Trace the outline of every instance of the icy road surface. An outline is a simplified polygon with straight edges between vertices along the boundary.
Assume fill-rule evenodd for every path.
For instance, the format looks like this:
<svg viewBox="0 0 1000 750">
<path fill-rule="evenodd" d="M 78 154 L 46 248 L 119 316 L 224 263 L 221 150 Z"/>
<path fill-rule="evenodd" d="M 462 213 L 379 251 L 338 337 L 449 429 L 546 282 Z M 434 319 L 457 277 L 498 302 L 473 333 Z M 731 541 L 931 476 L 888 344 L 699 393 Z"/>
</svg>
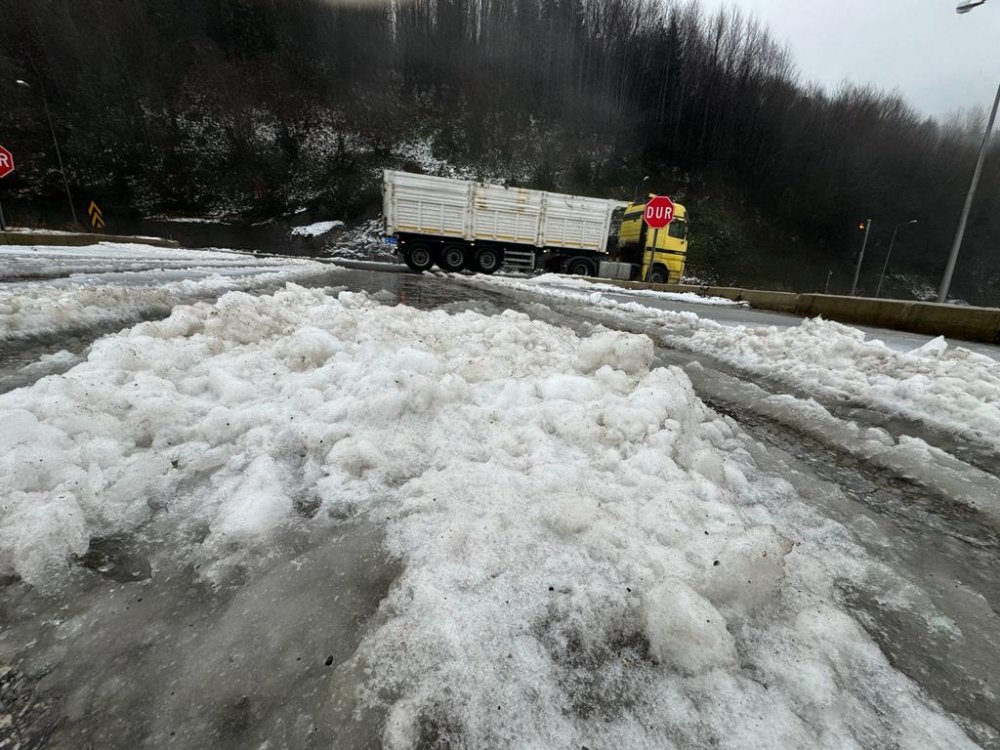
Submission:
<svg viewBox="0 0 1000 750">
<path fill-rule="evenodd" d="M 264 291 L 277 289 L 289 280 L 305 284 L 324 283 L 330 274 L 330 266 L 304 260 L 260 258 L 244 253 L 164 248 L 142 245 L 104 243 L 87 247 L 29 246 L 0 246 L 0 392 L 32 382 L 42 375 L 61 372 L 79 361 L 91 341 L 98 335 L 119 330 L 125 325 L 166 316 L 175 304 L 214 299 L 230 290 Z"/>
<path fill-rule="evenodd" d="M 595 291 L 600 292 L 600 299 L 625 305 L 633 303 L 656 309 L 677 312 L 689 312 L 725 325 L 758 328 L 774 327 L 785 328 L 798 326 L 804 320 L 798 315 L 754 309 L 745 304 L 718 297 L 702 297 L 688 293 L 677 293 L 621 288 L 610 284 L 588 281 L 563 275 L 547 274 L 529 280 L 521 279 L 522 283 L 558 292 L 585 293 L 589 296 Z M 865 326 L 853 325 L 854 329 L 862 331 L 868 339 L 881 341 L 894 350 L 904 352 L 917 348 L 933 338 L 926 335 Z M 1000 360 L 1000 346 L 971 342 L 960 342 L 961 347 Z M 705 305 L 712 305 L 715 309 L 707 310 Z"/>
<path fill-rule="evenodd" d="M 817 321 L 786 329 L 742 330 L 702 318 L 507 280 L 332 271 L 325 284 L 235 291 L 175 306 L 169 315 L 96 340 L 70 369 L 0 395 L 0 737 L 28 747 L 751 748 L 951 748 L 1000 746 L 997 496 L 994 440 L 1000 378 L 996 361 L 938 341 L 909 353 L 872 343 L 850 328 Z M 306 268 L 269 260 L 284 274 Z"/>
</svg>

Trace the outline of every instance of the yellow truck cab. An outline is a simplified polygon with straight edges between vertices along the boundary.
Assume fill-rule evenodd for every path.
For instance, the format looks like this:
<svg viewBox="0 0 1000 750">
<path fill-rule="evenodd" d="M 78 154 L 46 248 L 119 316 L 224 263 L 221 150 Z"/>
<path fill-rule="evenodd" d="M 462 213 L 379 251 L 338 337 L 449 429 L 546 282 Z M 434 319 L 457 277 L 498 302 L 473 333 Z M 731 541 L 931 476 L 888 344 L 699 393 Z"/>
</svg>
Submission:
<svg viewBox="0 0 1000 750">
<path fill-rule="evenodd" d="M 620 256 L 632 263 L 641 264 L 641 274 L 639 278 L 657 283 L 679 283 L 684 271 L 688 241 L 687 216 L 686 207 L 674 202 L 674 218 L 667 227 L 655 232 L 647 227 L 642 218 L 646 203 L 629 203 L 624 212 L 618 235 L 617 249 Z M 654 251 L 652 272 L 647 276 L 650 252 L 656 234 L 656 247 Z"/>
</svg>

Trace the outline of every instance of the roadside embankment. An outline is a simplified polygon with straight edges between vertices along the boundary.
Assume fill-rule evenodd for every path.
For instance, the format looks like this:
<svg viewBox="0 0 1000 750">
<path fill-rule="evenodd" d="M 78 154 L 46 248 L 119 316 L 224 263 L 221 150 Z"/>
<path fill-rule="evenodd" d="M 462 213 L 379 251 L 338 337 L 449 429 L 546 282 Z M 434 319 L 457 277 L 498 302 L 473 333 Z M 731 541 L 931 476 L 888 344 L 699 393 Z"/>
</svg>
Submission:
<svg viewBox="0 0 1000 750">
<path fill-rule="evenodd" d="M 97 244 L 103 242 L 150 245 L 160 247 L 180 247 L 178 241 L 161 238 L 113 235 L 76 232 L 47 232 L 15 231 L 13 232 L 0 232 L 0 245 L 34 245 L 57 246 L 83 246 Z"/>
<path fill-rule="evenodd" d="M 821 316 L 826 319 L 837 321 L 972 341 L 1000 343 L 1000 309 L 914 301 L 879 299 L 821 294 L 803 294 L 724 287 L 713 287 L 678 284 L 651 284 L 642 282 L 590 278 L 586 280 L 632 289 L 648 289 L 672 292 L 694 293 L 703 296 L 715 296 L 748 303 L 751 307 L 795 314 L 807 317 Z"/>
</svg>

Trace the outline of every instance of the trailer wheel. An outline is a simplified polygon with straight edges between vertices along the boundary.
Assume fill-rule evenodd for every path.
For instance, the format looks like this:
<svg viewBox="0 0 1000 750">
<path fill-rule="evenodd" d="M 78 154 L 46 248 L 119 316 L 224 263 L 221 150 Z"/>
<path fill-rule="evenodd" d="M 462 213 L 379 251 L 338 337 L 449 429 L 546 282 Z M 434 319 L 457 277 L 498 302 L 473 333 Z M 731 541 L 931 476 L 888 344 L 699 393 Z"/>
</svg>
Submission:
<svg viewBox="0 0 1000 750">
<path fill-rule="evenodd" d="M 592 269 L 591 265 L 587 260 L 578 258 L 570 261 L 567 267 L 567 273 L 574 275 L 588 276 L 592 275 Z"/>
<path fill-rule="evenodd" d="M 462 270 L 467 264 L 466 249 L 459 245 L 447 245 L 442 250 L 438 259 L 438 264 L 444 271 L 455 272 Z"/>
<path fill-rule="evenodd" d="M 654 267 L 650 276 L 650 283 L 663 284 L 667 283 L 668 275 L 667 271 L 660 265 Z"/>
<path fill-rule="evenodd" d="M 419 272 L 430 269 L 434 262 L 434 257 L 429 247 L 423 244 L 416 244 L 404 250 L 404 262 L 413 270 Z"/>
<path fill-rule="evenodd" d="M 491 248 L 482 248 L 476 254 L 474 260 L 474 267 L 479 271 L 485 274 L 493 274 L 498 270 L 502 263 L 502 257 L 499 251 Z"/>
</svg>

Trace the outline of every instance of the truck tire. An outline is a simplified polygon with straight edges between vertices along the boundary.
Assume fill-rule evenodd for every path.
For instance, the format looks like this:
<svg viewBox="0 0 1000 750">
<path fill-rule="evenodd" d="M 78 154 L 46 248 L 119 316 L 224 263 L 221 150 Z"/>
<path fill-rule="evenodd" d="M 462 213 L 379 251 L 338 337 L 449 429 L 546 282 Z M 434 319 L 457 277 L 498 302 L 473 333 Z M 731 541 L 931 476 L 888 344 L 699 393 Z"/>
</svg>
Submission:
<svg viewBox="0 0 1000 750">
<path fill-rule="evenodd" d="M 474 268 L 480 272 L 487 274 L 492 274 L 496 272 L 502 264 L 502 256 L 499 250 L 491 248 L 481 248 L 476 253 L 474 259 Z"/>
<path fill-rule="evenodd" d="M 567 273 L 571 275 L 575 275 L 590 276 L 594 274 L 590 262 L 585 259 L 575 258 L 570 260 L 567 266 Z"/>
<path fill-rule="evenodd" d="M 434 255 L 429 246 L 422 244 L 416 244 L 411 246 L 404 251 L 404 261 L 408 267 L 415 271 L 421 272 L 430 269 L 434 263 Z"/>
<path fill-rule="evenodd" d="M 468 265 L 468 259 L 466 249 L 459 245 L 446 245 L 441 251 L 438 260 L 439 267 L 444 270 L 450 272 L 456 272 L 460 271 Z"/>
<path fill-rule="evenodd" d="M 663 284 L 667 283 L 668 277 L 668 273 L 666 269 L 661 266 L 654 266 L 654 267 L 650 276 L 650 283 Z"/>
</svg>

